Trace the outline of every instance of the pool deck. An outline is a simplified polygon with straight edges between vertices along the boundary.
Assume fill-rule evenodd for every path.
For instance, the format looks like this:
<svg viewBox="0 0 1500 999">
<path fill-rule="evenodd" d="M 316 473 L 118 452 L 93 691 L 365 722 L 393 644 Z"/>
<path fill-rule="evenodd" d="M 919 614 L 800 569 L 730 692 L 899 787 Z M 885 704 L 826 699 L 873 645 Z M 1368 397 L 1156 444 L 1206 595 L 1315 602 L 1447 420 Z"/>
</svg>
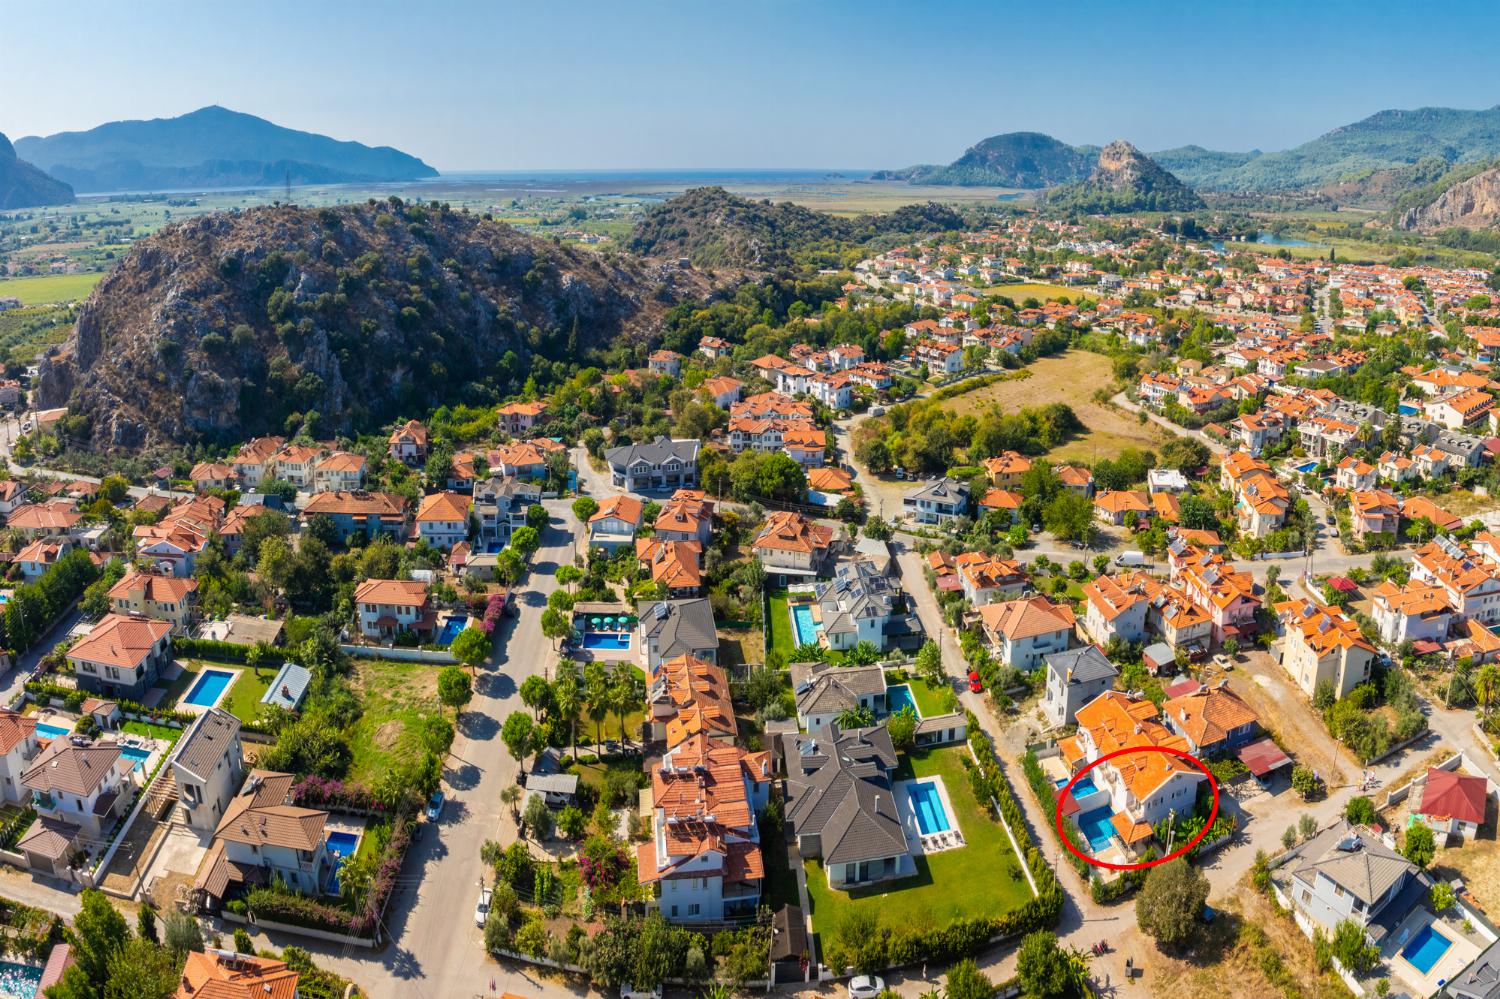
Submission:
<svg viewBox="0 0 1500 999">
<path fill-rule="evenodd" d="M 939 777 L 933 776 L 895 782 L 893 790 L 897 800 L 901 824 L 910 851 L 914 854 L 930 854 L 960 848 L 966 845 L 957 821 L 957 813 L 952 803 L 945 782 Z M 949 829 L 943 832 L 931 834 L 922 834 L 910 795 L 910 787 L 919 784 L 935 785 L 940 800 L 945 811 Z"/>
<path fill-rule="evenodd" d="M 1475 959 L 1483 947 L 1465 934 L 1461 926 L 1447 919 L 1436 918 L 1424 907 L 1420 906 L 1415 908 L 1388 937 L 1381 955 L 1395 977 L 1407 985 L 1415 995 L 1432 995 L 1438 992 L 1440 982 L 1449 982 Z M 1450 945 L 1425 974 L 1402 955 L 1402 951 L 1429 924 L 1450 941 Z"/>
<path fill-rule="evenodd" d="M 188 686 L 175 706 L 175 710 L 196 714 L 201 714 L 210 708 L 218 706 L 225 700 L 243 672 L 243 669 L 217 664 L 202 666 L 196 677 Z M 187 699 L 201 678 L 211 672 L 215 672 L 232 674 L 231 678 L 211 704 L 192 704 Z"/>
</svg>

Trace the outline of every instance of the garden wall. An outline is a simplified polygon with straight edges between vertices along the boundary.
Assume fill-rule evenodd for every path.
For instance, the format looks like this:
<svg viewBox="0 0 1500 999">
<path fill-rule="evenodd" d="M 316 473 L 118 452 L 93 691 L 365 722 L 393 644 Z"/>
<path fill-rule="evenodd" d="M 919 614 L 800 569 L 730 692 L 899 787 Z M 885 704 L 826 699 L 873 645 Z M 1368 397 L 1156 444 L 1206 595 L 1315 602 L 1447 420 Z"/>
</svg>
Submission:
<svg viewBox="0 0 1500 999">
<path fill-rule="evenodd" d="M 451 652 L 411 648 L 341 644 L 339 649 L 346 654 L 356 657 L 374 658 L 405 662 L 415 662 L 445 665 L 457 664 L 458 660 Z"/>
<path fill-rule="evenodd" d="M 375 949 L 381 942 L 378 936 L 373 938 L 359 937 L 269 920 L 243 916 L 225 910 L 219 914 L 222 920 L 256 927 L 265 930 L 271 930 L 301 935 L 311 938 L 341 944 L 346 944 L 368 949 Z"/>
</svg>

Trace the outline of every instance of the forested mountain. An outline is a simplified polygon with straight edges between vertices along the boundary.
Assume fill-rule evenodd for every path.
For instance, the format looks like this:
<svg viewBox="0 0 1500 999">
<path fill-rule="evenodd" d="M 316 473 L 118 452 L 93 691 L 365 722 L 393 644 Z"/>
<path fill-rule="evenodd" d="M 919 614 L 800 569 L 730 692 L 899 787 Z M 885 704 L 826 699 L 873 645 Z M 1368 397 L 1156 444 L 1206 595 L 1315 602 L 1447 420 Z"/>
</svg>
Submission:
<svg viewBox="0 0 1500 999">
<path fill-rule="evenodd" d="M 74 202 L 74 192 L 70 186 L 50 176 L 32 164 L 18 158 L 13 146 L 4 135 L 0 133 L 0 210 Z"/>
<path fill-rule="evenodd" d="M 1186 184 L 1195 187 L 1225 172 L 1242 166 L 1263 154 L 1258 150 L 1244 153 L 1209 150 L 1197 145 L 1188 145 L 1149 154 L 1152 160 Z"/>
<path fill-rule="evenodd" d="M 878 171 L 871 177 L 876 180 L 904 180 L 915 184 L 1028 188 L 1041 188 L 1077 181 L 1087 177 L 1100 150 L 1093 146 L 1073 147 L 1045 134 L 1033 132 L 1013 132 L 990 137 L 969 148 L 962 156 L 947 166 L 923 165 L 897 170 Z"/>
<path fill-rule="evenodd" d="M 668 258 L 684 257 L 701 266 L 764 269 L 790 264 L 796 251 L 826 243 L 863 242 L 881 235 L 940 232 L 962 228 L 965 219 L 951 208 L 932 203 L 906 206 L 892 213 L 843 218 L 784 202 L 754 201 L 734 196 L 719 186 L 693 189 L 652 208 L 636 227 L 625 245 L 634 252 Z"/>
<path fill-rule="evenodd" d="M 1169 172 L 1124 140 L 1114 140 L 1100 152 L 1097 166 L 1086 180 L 1053 189 L 1047 196 L 1047 204 L 1061 209 L 1095 213 L 1142 211 L 1191 211 L 1205 207 L 1202 199 Z"/>
<path fill-rule="evenodd" d="M 534 365 L 566 359 L 571 364 L 585 353 L 652 330 L 672 303 L 708 292 L 699 274 L 618 254 L 607 256 L 527 235 L 474 214 L 390 201 L 320 209 L 269 206 L 196 218 L 169 226 L 137 243 L 83 305 L 73 335 L 58 355 L 42 361 L 38 404 L 67 407 L 88 429 L 69 431 L 77 443 L 99 449 L 134 449 L 156 445 L 306 430 L 316 436 L 367 430 L 401 414 L 426 409 L 434 398 L 481 403 L 519 392 Z"/>
<path fill-rule="evenodd" d="M 1451 165 L 1500 155 L 1500 106 L 1482 110 L 1435 108 L 1382 111 L 1355 123 L 1337 128 L 1311 141 L 1287 150 L 1258 155 L 1235 167 L 1205 174 L 1198 179 L 1198 187 L 1225 191 L 1274 191 L 1307 189 L 1357 179 L 1374 172 L 1414 164 L 1426 157 L 1440 157 Z"/>
<path fill-rule="evenodd" d="M 358 182 L 408 180 L 436 176 L 437 172 L 421 160 L 390 147 L 374 147 L 282 127 L 260 118 L 213 105 L 175 118 L 111 122 L 86 131 L 17 139 L 16 153 L 82 192 L 140 191 L 265 185 Z"/>
<path fill-rule="evenodd" d="M 1433 231 L 1446 228 L 1500 228 L 1500 161 L 1485 160 L 1455 166 L 1435 181 L 1404 195 L 1397 200 L 1392 216 L 1396 224 L 1403 228 L 1424 231 Z"/>
</svg>

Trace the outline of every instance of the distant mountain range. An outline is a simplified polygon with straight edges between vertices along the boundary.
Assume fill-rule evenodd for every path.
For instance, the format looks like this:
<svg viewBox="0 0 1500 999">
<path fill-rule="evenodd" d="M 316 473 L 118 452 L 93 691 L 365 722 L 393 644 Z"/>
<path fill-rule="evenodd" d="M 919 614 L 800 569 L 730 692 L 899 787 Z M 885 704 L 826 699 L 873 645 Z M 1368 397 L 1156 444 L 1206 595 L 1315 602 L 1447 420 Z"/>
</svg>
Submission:
<svg viewBox="0 0 1500 999">
<path fill-rule="evenodd" d="M 1426 159 L 1450 166 L 1500 156 L 1500 106 L 1482 110 L 1439 108 L 1382 111 L 1290 149 L 1274 152 L 1226 152 L 1191 145 L 1149 154 L 1156 163 L 1193 188 L 1223 192 L 1274 192 L 1311 191 L 1339 186 L 1347 192 L 1369 187 L 1383 195 L 1432 180 L 1432 168 L 1412 169 Z M 874 179 L 907 180 L 912 183 L 1033 188 L 1083 181 L 1093 166 L 1090 146 L 1070 146 L 1040 133 L 1019 132 L 994 136 L 975 145 L 949 166 L 922 166 L 875 173 Z"/>
<path fill-rule="evenodd" d="M 73 202 L 75 194 L 70 186 L 50 176 L 32 164 L 18 158 L 12 145 L 5 135 L 0 134 L 0 210 Z"/>
<path fill-rule="evenodd" d="M 294 184 L 400 181 L 437 176 L 437 171 L 414 156 L 386 146 L 376 147 L 282 127 L 258 117 L 211 105 L 175 118 L 111 122 L 86 131 L 17 139 L 16 154 L 84 193 L 260 186 L 290 182 Z"/>
</svg>

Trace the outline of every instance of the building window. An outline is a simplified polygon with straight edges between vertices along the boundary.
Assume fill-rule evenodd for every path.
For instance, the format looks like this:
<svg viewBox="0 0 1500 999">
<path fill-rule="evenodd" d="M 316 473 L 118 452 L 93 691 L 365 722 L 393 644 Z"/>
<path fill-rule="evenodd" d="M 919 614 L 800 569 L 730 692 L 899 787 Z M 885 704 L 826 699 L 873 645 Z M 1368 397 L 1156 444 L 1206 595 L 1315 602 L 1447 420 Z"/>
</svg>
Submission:
<svg viewBox="0 0 1500 999">
<path fill-rule="evenodd" d="M 688 916 L 691 917 L 696 916 L 700 914 L 700 905 L 697 903 L 688 904 Z"/>
</svg>

